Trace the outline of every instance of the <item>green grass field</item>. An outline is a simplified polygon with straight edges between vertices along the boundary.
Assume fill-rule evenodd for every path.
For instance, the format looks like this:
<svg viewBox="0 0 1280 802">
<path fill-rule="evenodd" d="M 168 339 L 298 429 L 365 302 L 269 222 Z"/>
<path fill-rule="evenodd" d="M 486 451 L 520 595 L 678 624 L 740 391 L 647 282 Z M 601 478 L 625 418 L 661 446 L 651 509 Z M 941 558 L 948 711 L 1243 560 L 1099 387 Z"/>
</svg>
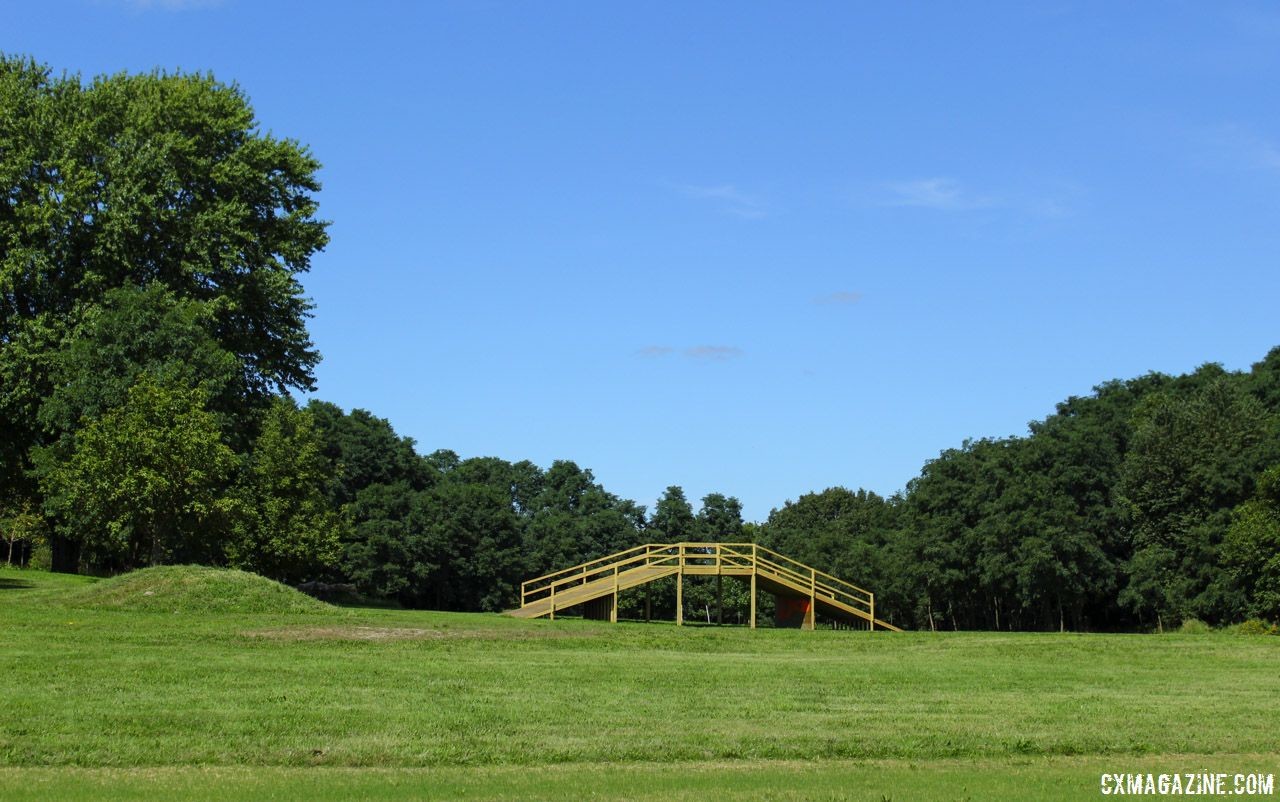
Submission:
<svg viewBox="0 0 1280 802">
<path fill-rule="evenodd" d="M 528 622 L 498 616 L 326 607 L 244 576 L 211 585 L 173 572 L 139 584 L 0 569 L 0 668 L 5 679 L 0 727 L 0 799 L 816 799 L 1098 799 L 1101 772 L 1280 772 L 1280 638 L 1266 636 L 808 632 L 578 621 Z"/>
</svg>

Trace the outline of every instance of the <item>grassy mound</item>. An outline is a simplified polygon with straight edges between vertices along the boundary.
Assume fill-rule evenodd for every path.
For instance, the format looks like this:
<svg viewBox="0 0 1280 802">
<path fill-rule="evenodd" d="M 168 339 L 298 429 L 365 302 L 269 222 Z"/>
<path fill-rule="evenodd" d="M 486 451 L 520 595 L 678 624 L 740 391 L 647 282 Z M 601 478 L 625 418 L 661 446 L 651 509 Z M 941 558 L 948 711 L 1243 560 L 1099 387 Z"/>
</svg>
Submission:
<svg viewBox="0 0 1280 802">
<path fill-rule="evenodd" d="M 329 611 L 334 608 L 278 582 L 244 571 L 190 565 L 186 566 L 165 566 L 143 569 L 99 582 L 74 596 L 71 600 L 73 606 L 162 612 L 197 613 L 300 613 Z"/>
</svg>

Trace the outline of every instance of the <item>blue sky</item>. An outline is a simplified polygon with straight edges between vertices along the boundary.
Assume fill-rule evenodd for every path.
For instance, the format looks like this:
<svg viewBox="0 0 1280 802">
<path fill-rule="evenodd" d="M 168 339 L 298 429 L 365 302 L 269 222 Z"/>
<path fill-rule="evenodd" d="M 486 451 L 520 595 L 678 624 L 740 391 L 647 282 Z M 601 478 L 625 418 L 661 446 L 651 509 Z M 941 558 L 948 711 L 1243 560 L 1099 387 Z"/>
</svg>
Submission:
<svg viewBox="0 0 1280 802">
<path fill-rule="evenodd" d="M 668 484 L 681 484 L 693 499 L 715 490 L 740 497 L 750 520 L 803 493 L 835 485 L 896 492 L 941 450 L 971 438 L 1017 434 L 1063 399 L 1111 378 L 1189 370 L 1209 360 L 1243 370 L 1280 342 L 1275 306 L 1280 294 L 1280 7 L 1259 3 L 450 3 L 48 1 L 5 4 L 0 48 L 84 75 L 159 67 L 212 73 L 249 94 L 264 129 L 308 144 L 324 165 L 321 205 L 334 239 L 304 282 L 319 308 L 310 330 L 325 359 L 318 371 L 319 397 L 386 416 L 421 447 L 548 464 L 561 457 L 591 468 L 609 490 L 650 506 Z"/>
</svg>

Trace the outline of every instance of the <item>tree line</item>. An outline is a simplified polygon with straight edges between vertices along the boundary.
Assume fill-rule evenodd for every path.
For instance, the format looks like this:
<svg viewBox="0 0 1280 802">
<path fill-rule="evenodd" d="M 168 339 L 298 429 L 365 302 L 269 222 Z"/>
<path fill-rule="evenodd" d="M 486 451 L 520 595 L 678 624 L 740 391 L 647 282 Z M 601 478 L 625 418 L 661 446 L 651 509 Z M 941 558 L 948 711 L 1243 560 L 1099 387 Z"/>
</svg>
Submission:
<svg viewBox="0 0 1280 802">
<path fill-rule="evenodd" d="M 1090 395 L 1066 399 L 1048 417 L 1031 423 L 1026 436 L 968 441 L 928 462 L 902 493 L 889 498 L 837 488 L 806 496 L 773 512 L 763 527 L 765 538 L 787 553 L 861 577 L 895 622 L 925 629 L 1126 629 L 1163 627 L 1193 618 L 1220 625 L 1250 617 L 1280 620 L 1280 365 L 1280 347 L 1245 372 L 1229 372 L 1212 363 L 1181 377 L 1152 373 L 1134 379 L 1101 383 Z"/>
<path fill-rule="evenodd" d="M 760 523 L 745 523 L 737 498 L 709 493 L 696 510 L 679 486 L 669 487 L 651 510 L 606 491 L 588 469 L 560 460 L 548 467 L 438 450 L 425 454 L 377 415 L 316 400 L 300 406 L 290 393 L 312 390 L 319 357 L 305 326 L 313 311 L 300 281 L 328 237 L 316 203 L 318 162 L 303 145 L 262 132 L 244 93 L 205 74 L 59 76 L 30 59 L 0 56 L 0 429 L 0 525 L 10 562 L 107 574 L 159 563 L 196 562 L 239 567 L 295 584 L 313 580 L 353 585 L 360 593 L 412 607 L 494 611 L 515 605 L 523 579 L 646 542 L 705 540 L 758 542 L 877 591 L 877 610 L 894 623 L 916 628 L 1125 629 L 1168 626 L 1190 617 L 1221 624 L 1250 616 L 1280 620 L 1280 347 L 1244 373 L 1210 364 L 1182 377 L 1157 374 L 1102 383 L 1090 395 L 1068 399 L 1021 437 L 975 440 L 944 451 L 893 497 L 835 487 L 788 502 Z M 694 581 L 685 596 L 689 616 L 711 613 L 710 586 Z M 728 583 L 730 618 L 746 604 L 740 587 Z M 660 611 L 674 606 L 674 592 L 659 586 L 653 600 Z"/>
</svg>

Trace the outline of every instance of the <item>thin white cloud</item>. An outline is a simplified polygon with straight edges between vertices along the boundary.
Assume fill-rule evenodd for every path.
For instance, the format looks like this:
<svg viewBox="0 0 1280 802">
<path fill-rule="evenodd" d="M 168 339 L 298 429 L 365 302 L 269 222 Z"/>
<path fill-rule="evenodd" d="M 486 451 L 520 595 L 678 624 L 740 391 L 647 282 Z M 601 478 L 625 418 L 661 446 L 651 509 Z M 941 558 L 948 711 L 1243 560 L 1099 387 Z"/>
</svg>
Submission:
<svg viewBox="0 0 1280 802">
<path fill-rule="evenodd" d="M 1226 123 L 1190 130 L 1187 135 L 1192 158 L 1197 159 L 1203 164 L 1219 169 L 1227 168 L 1269 172 L 1280 171 L 1280 143 L 1248 126 L 1236 123 Z"/>
<path fill-rule="evenodd" d="M 1280 38 L 1280 13 L 1270 8 L 1244 8 L 1228 9 L 1226 18 L 1231 21 L 1237 35 L 1243 39 L 1262 40 L 1268 42 L 1273 42 Z"/>
<path fill-rule="evenodd" d="M 888 182 L 884 186 L 888 194 L 882 205 L 890 206 L 915 207 L 949 211 L 959 211 L 986 208 L 996 205 L 995 200 L 986 196 L 975 194 L 967 190 L 955 179 L 943 177 L 934 177 L 914 180 Z"/>
<path fill-rule="evenodd" d="M 665 356 L 671 354 L 674 350 L 672 347 L 660 345 L 648 345 L 636 351 L 636 355 L 644 357 L 652 358 Z"/>
<path fill-rule="evenodd" d="M 1251 135 L 1241 141 L 1243 154 L 1248 162 L 1255 168 L 1269 171 L 1280 170 L 1280 148 L 1274 141 L 1258 136 Z"/>
<path fill-rule="evenodd" d="M 862 300 L 862 293 L 854 291 L 839 291 L 814 298 L 813 302 L 817 305 L 830 306 L 841 305 L 845 306 L 857 304 Z"/>
<path fill-rule="evenodd" d="M 1054 198 L 1043 198 L 1029 202 L 1027 208 L 1028 212 L 1038 217 L 1052 219 L 1060 219 L 1070 217 L 1075 213 L 1072 207 L 1065 202 Z"/>
<path fill-rule="evenodd" d="M 683 352 L 686 357 L 693 359 L 711 361 L 726 361 L 740 357 L 744 352 L 739 347 L 718 345 L 700 345 L 687 348 Z"/>
<path fill-rule="evenodd" d="M 1038 191 L 1012 190 L 995 193 L 977 191 L 955 179 L 946 176 L 920 179 L 884 182 L 880 184 L 871 202 L 882 207 L 916 208 L 950 212 L 963 212 L 979 210 L 992 210 L 1044 219 L 1062 219 L 1074 215 L 1073 201 L 1081 195 L 1083 190 L 1073 183 L 1059 181 Z"/>
<path fill-rule="evenodd" d="M 738 347 L 722 345 L 700 345 L 687 347 L 679 349 L 663 345 L 648 345 L 634 352 L 634 356 L 651 359 L 662 358 L 678 353 L 684 357 L 692 360 L 717 362 L 728 361 L 742 356 L 745 352 Z"/>
<path fill-rule="evenodd" d="M 715 202 L 720 212 L 748 219 L 757 219 L 767 216 L 768 206 L 760 197 L 744 192 L 732 184 L 708 186 L 698 185 L 681 185 L 676 188 L 687 197 Z"/>
</svg>

